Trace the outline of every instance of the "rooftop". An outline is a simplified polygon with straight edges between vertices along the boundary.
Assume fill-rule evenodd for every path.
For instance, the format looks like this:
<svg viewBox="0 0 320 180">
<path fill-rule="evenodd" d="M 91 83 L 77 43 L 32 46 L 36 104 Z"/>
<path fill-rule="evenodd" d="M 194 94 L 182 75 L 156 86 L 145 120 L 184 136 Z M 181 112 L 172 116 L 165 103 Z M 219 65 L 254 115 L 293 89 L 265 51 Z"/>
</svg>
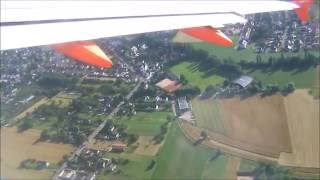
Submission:
<svg viewBox="0 0 320 180">
<path fill-rule="evenodd" d="M 242 75 L 241 77 L 233 81 L 233 83 L 237 84 L 243 87 L 244 88 L 248 86 L 253 80 L 253 78 L 249 76 Z"/>
</svg>

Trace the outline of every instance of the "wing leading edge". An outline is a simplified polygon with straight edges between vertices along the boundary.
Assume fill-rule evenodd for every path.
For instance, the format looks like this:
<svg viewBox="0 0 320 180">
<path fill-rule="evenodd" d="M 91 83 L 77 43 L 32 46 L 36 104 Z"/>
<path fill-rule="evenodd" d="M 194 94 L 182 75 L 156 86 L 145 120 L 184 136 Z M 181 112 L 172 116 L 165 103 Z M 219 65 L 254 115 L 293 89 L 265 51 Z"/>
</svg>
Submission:
<svg viewBox="0 0 320 180">
<path fill-rule="evenodd" d="M 86 63 L 100 67 L 111 67 L 112 63 L 105 55 L 101 55 L 102 51 L 95 46 L 92 41 L 86 42 L 78 42 L 101 38 L 141 33 L 177 29 L 182 29 L 182 32 L 197 39 L 226 46 L 232 46 L 232 41 L 216 28 L 221 27 L 226 24 L 241 23 L 246 22 L 242 15 L 264 12 L 294 9 L 300 7 L 297 4 L 288 2 L 278 1 L 110 1 L 100 2 L 96 1 L 90 2 L 52 1 L 48 2 L 34 1 L 1 1 L 1 50 L 43 45 L 53 45 L 54 48 L 66 55 Z M 79 56 L 73 52 L 81 52 Z M 97 55 L 91 57 L 92 53 Z M 104 58 L 104 62 L 100 61 Z"/>
</svg>

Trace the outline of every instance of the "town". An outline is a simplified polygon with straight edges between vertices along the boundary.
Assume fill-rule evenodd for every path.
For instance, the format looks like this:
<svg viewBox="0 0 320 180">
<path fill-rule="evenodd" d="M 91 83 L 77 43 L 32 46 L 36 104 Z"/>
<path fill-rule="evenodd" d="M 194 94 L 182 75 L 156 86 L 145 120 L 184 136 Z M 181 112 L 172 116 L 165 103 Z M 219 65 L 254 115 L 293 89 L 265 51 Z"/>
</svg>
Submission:
<svg viewBox="0 0 320 180">
<path fill-rule="evenodd" d="M 293 11 L 255 14 L 247 16 L 245 24 L 228 25 L 222 29 L 234 42 L 234 46 L 229 48 L 203 43 L 182 43 L 175 40 L 176 31 L 166 31 L 101 39 L 96 42 L 114 62 L 112 69 L 101 69 L 73 61 L 47 47 L 35 47 L 1 51 L 1 179 L 19 179 L 23 178 L 65 180 L 88 179 L 169 179 L 179 177 L 183 179 L 230 179 L 243 178 L 252 179 L 319 178 L 319 114 L 319 74 L 320 70 L 319 51 L 320 27 L 318 16 L 304 24 L 299 21 Z M 306 129 L 298 129 L 299 124 L 303 118 Z"/>
</svg>

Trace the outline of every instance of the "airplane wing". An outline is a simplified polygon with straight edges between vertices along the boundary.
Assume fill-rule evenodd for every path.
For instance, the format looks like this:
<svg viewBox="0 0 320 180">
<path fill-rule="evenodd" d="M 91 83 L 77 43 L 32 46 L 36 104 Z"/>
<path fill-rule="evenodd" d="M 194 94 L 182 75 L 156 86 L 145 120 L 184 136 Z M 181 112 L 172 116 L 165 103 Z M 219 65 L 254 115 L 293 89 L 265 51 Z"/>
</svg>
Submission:
<svg viewBox="0 0 320 180">
<path fill-rule="evenodd" d="M 232 45 L 232 41 L 216 28 L 222 27 L 226 24 L 241 23 L 245 22 L 244 15 L 265 12 L 299 9 L 306 8 L 306 3 L 302 3 L 298 0 L 294 2 L 277 1 L 271 0 L 265 1 L 261 0 L 257 1 L 247 0 L 242 1 L 76 1 L 1 1 L 1 50 L 20 48 L 44 45 L 49 45 L 68 56 L 99 67 L 111 67 L 112 63 L 96 45 L 93 41 L 86 41 L 101 38 L 149 32 L 178 29 L 182 29 L 182 32 L 196 38 L 210 42 L 228 46 Z M 305 17 L 305 11 L 300 11 Z M 303 0 L 308 2 L 313 0 Z M 108 61 L 103 63 L 103 59 Z"/>
</svg>

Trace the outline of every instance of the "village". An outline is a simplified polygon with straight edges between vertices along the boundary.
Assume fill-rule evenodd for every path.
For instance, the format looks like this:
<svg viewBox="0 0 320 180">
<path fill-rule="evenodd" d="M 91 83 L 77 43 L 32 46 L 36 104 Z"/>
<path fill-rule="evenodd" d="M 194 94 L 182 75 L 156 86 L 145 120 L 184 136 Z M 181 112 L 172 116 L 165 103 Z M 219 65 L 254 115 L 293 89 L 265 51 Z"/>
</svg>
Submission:
<svg viewBox="0 0 320 180">
<path fill-rule="evenodd" d="M 231 138 L 226 141 L 228 151 L 218 145 L 227 136 L 220 122 L 215 122 L 220 111 L 216 109 L 237 97 L 247 102 L 257 97 L 267 101 L 275 96 L 289 98 L 301 89 L 307 89 L 310 96 L 317 98 L 317 91 L 313 85 L 314 69 L 319 68 L 319 57 L 314 53 L 319 47 L 319 21 L 312 21 L 302 25 L 295 16 L 289 15 L 284 16 L 279 12 L 249 16 L 246 24 L 227 27 L 223 29 L 228 35 L 239 37 L 232 51 L 250 54 L 247 60 L 212 56 L 210 52 L 191 45 L 173 43 L 171 40 L 175 32 L 169 31 L 104 39 L 99 39 L 98 43 L 114 61 L 112 69 L 100 69 L 72 61 L 48 48 L 42 47 L 26 48 L 17 50 L 1 51 L 1 129 L 16 127 L 18 132 L 23 134 L 34 129 L 40 131 L 37 143 L 60 143 L 69 145 L 74 149 L 63 155 L 59 162 L 53 163 L 42 159 L 30 158 L 23 159 L 19 166 L 24 167 L 29 163 L 32 170 L 41 171 L 50 170 L 49 177 L 58 180 L 121 178 L 147 179 L 158 178 L 165 172 L 166 178 L 170 178 L 177 174 L 165 171 L 167 165 L 167 159 L 175 155 L 169 154 L 170 147 L 173 152 L 181 147 L 175 147 L 174 134 L 187 145 L 188 153 L 194 155 L 196 163 L 203 164 L 202 160 L 207 159 L 218 164 L 233 159 L 238 159 L 236 164 L 251 167 L 250 162 L 258 158 L 265 160 L 275 160 L 267 152 L 260 156 L 258 151 L 248 155 L 235 158 L 234 152 L 228 143 L 236 140 Z M 312 70 L 312 85 L 301 83 L 299 78 L 289 78 L 276 82 L 268 80 L 261 75 L 265 71 L 272 71 L 276 73 L 280 69 L 284 69 L 292 61 L 296 62 L 288 72 L 304 67 L 301 72 L 306 73 Z M 246 176 L 257 169 L 276 168 L 281 165 L 265 164 L 260 166 L 254 161 L 256 165 L 252 168 L 234 172 L 234 176 Z M 210 113 L 215 113 L 214 127 L 208 124 Z M 248 151 L 253 150 L 237 141 L 239 149 Z M 273 28 L 268 28 L 268 32 L 258 32 L 270 23 Z M 195 157 L 195 148 L 206 157 Z M 297 53 L 296 60 L 285 53 Z M 52 164 L 58 165 L 51 171 Z M 216 110 L 209 112 L 211 106 Z M 265 34 L 258 38 L 257 34 Z M 215 145 L 209 144 L 214 141 Z"/>
</svg>

